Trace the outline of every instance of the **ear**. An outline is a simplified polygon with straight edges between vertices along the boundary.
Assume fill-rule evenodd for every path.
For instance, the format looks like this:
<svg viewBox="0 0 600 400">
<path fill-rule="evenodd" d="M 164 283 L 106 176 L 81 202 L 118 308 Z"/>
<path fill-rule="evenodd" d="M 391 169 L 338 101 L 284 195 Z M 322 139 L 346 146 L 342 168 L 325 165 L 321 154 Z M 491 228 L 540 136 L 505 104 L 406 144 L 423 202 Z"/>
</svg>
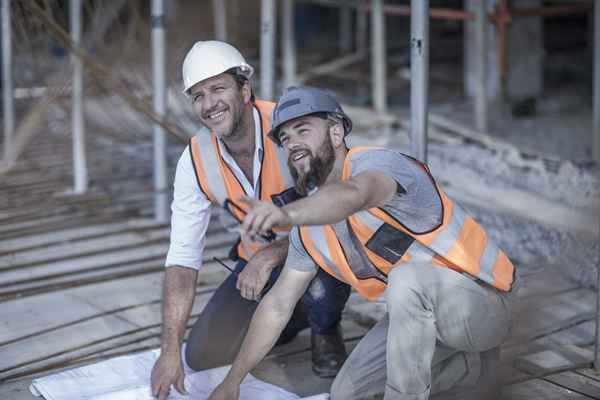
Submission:
<svg viewBox="0 0 600 400">
<path fill-rule="evenodd" d="M 334 147 L 335 148 L 337 148 L 344 144 L 344 129 L 342 124 L 338 123 L 330 127 L 329 131 L 331 140 Z"/>
<path fill-rule="evenodd" d="M 248 104 L 250 102 L 251 98 L 251 88 L 249 83 L 247 82 L 241 87 L 244 104 Z"/>
</svg>

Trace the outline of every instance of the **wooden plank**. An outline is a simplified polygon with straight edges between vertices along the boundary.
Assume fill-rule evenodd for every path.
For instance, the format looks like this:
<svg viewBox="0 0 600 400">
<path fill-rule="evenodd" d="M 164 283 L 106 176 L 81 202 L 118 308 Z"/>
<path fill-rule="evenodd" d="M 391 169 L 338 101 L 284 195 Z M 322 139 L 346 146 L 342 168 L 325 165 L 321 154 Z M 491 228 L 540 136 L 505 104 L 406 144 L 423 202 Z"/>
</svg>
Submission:
<svg viewBox="0 0 600 400">
<path fill-rule="evenodd" d="M 500 399 L 503 400 L 576 400 L 591 399 L 586 396 L 539 379 L 535 379 L 524 382 L 508 386 L 502 389 Z"/>
<path fill-rule="evenodd" d="M 551 375 L 542 378 L 545 380 L 565 388 L 595 399 L 600 399 L 600 382 L 589 378 L 583 375 L 569 371 Z"/>
<path fill-rule="evenodd" d="M 576 373 L 584 376 L 597 382 L 600 382 L 600 373 L 599 373 L 593 369 L 580 369 L 574 372 L 576 372 Z"/>
<path fill-rule="evenodd" d="M 0 257 L 0 271 L 18 268 L 20 269 L 25 266 L 40 264 L 48 264 L 60 261 L 106 252 L 106 253 L 136 246 L 145 246 L 148 242 L 168 241 L 169 237 L 169 228 L 162 227 L 157 229 L 139 233 L 123 233 L 115 234 L 110 236 L 78 241 L 75 246 L 69 242 L 58 244 L 49 248 L 44 248 L 34 249 L 26 252 L 16 253 Z"/>
<path fill-rule="evenodd" d="M 591 350 L 571 345 L 563 346 L 517 357 L 515 361 L 515 365 L 518 369 L 535 376 L 551 374 L 553 372 L 581 368 L 590 364 L 594 354 Z"/>
<path fill-rule="evenodd" d="M 18 281 L 24 277 L 30 279 L 46 275 L 48 270 L 55 274 L 107 264 L 112 256 L 111 262 L 117 262 L 120 254 L 124 263 L 142 249 L 149 252 L 145 255 L 156 254 L 155 248 L 164 255 L 168 249 L 169 237 L 168 229 L 158 225 L 156 229 L 152 228 L 138 231 L 119 233 L 105 237 L 104 236 L 78 240 L 74 243 L 68 242 L 53 246 L 33 249 L 15 254 L 0 256 L 0 274 L 4 282 L 0 287 L 7 286 L 7 282 Z M 222 230 L 213 230 L 207 235 L 206 249 L 224 246 L 231 246 L 236 238 L 235 234 Z"/>
<path fill-rule="evenodd" d="M 85 239 L 94 238 L 131 231 L 138 231 L 147 229 L 162 228 L 154 220 L 146 219 L 133 219 L 131 220 L 111 222 L 61 230 L 57 232 L 43 233 L 19 237 L 2 241 L 0 256 L 10 253 L 22 252 L 42 247 L 47 247 L 67 242 L 71 243 L 80 241 Z"/>
<path fill-rule="evenodd" d="M 28 340 L 22 342 L 17 345 L 3 347 L 2 352 L 3 356 L 0 360 L 0 380 L 2 380 L 16 369 L 16 371 L 20 370 L 17 366 L 33 362 L 33 360 L 43 359 L 53 354 L 59 354 L 67 349 L 85 345 L 104 338 L 114 335 L 115 332 L 127 331 L 136 328 L 134 325 L 115 316 L 109 315 L 103 318 L 86 321 L 80 324 L 67 335 L 48 334 Z"/>
<path fill-rule="evenodd" d="M 40 398 L 32 395 L 29 390 L 29 387 L 31 383 L 31 379 L 23 379 L 8 383 L 4 383 L 0 385 L 0 398 L 10 400 L 40 400 Z"/>
<path fill-rule="evenodd" d="M 162 292 L 162 269 L 158 272 L 136 277 L 107 282 L 24 298 L 10 304 L 14 305 L 4 307 L 3 316 L 0 321 L 0 343 L 14 340 L 53 327 L 71 323 L 80 319 L 104 312 L 154 301 L 161 298 Z M 216 263 L 206 263 L 199 275 L 199 283 L 204 286 L 219 284 L 229 273 Z M 64 310 L 68 308 L 69 312 L 65 314 Z"/>
</svg>

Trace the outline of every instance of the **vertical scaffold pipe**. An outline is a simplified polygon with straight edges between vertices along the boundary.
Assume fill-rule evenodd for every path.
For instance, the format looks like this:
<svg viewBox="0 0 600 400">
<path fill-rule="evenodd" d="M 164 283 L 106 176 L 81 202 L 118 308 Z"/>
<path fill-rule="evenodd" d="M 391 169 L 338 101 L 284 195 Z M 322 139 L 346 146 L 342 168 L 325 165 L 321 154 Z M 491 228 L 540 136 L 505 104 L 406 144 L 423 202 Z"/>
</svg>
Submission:
<svg viewBox="0 0 600 400">
<path fill-rule="evenodd" d="M 275 0 L 262 0 L 261 5 L 261 25 L 260 48 L 260 97 L 266 100 L 274 100 L 275 58 L 275 36 L 276 32 L 275 17 Z"/>
<path fill-rule="evenodd" d="M 285 88 L 296 84 L 296 67 L 297 63 L 296 58 L 295 33 L 294 20 L 294 0 L 283 0 L 282 9 L 282 41 L 281 52 L 283 56 L 283 82 Z"/>
<path fill-rule="evenodd" d="M 385 112 L 387 108 L 386 77 L 386 49 L 385 26 L 385 17 L 383 7 L 383 0 L 373 0 L 371 3 L 372 7 L 371 18 L 371 47 L 372 51 L 371 58 L 371 64 L 373 79 L 372 95 L 373 97 L 373 106 L 377 112 Z"/>
<path fill-rule="evenodd" d="M 487 85 L 488 62 L 487 45 L 488 47 L 487 34 L 488 27 L 487 14 L 487 0 L 477 2 L 476 8 L 475 29 L 476 47 L 478 63 L 477 75 L 477 88 L 475 102 L 475 112 L 477 129 L 481 132 L 486 132 L 488 128 Z"/>
<path fill-rule="evenodd" d="M 411 0 L 411 100 L 411 147 L 412 155 L 423 162 L 427 162 L 427 127 L 428 105 L 428 84 L 429 62 L 429 0 Z"/>
<path fill-rule="evenodd" d="M 226 0 L 213 0 L 213 9 L 215 38 L 220 41 L 226 42 L 228 39 L 227 35 L 226 8 Z"/>
<path fill-rule="evenodd" d="M 11 17 L 11 0 L 2 0 L 1 6 L 2 42 L 2 77 L 3 97 L 4 141 L 3 145 L 4 149 L 3 157 L 7 163 L 13 159 L 13 150 L 12 145 L 14 132 L 15 118 L 13 90 L 12 57 L 12 40 Z"/>
<path fill-rule="evenodd" d="M 74 193 L 79 194 L 86 193 L 88 186 L 88 178 L 85 136 L 84 114 L 83 101 L 83 65 L 81 60 L 76 54 L 72 53 L 71 58 L 73 69 L 72 98 L 72 136 L 73 158 Z M 70 33 L 71 39 L 75 46 L 79 46 L 81 42 L 82 26 L 82 4 L 81 0 L 70 0 Z"/>
<path fill-rule="evenodd" d="M 152 26 L 152 59 L 153 81 L 153 109 L 157 116 L 164 118 L 166 111 L 166 63 L 165 40 L 165 23 L 164 0 L 152 0 L 152 16 L 151 20 Z M 168 215 L 167 186 L 166 136 L 163 127 L 154 123 L 153 134 L 154 162 L 154 210 L 155 220 L 160 223 L 167 223 Z"/>
<path fill-rule="evenodd" d="M 600 163 L 600 1 L 596 0 L 594 3 L 594 59 L 593 74 L 593 150 L 593 159 Z"/>
</svg>

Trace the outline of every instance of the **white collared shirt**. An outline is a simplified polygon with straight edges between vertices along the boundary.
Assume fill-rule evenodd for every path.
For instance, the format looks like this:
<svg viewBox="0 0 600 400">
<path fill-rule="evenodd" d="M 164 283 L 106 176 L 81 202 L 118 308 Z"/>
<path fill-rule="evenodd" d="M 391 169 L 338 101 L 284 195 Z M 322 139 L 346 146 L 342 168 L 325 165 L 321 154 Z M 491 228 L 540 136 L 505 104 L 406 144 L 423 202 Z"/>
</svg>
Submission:
<svg viewBox="0 0 600 400">
<path fill-rule="evenodd" d="M 211 203 L 200 189 L 197 181 L 189 149 L 187 145 L 178 162 L 174 182 L 174 193 L 172 205 L 170 244 L 165 263 L 166 266 L 180 266 L 198 269 L 202 266 L 202 258 L 205 242 L 206 233 L 210 218 Z M 260 174 L 263 156 L 263 143 L 261 119 L 255 107 L 253 113 L 255 128 L 255 149 L 253 165 L 253 180 L 252 185 L 231 155 L 222 141 L 218 140 L 219 149 L 223 159 L 231 169 L 248 196 L 257 197 L 260 192 Z"/>
</svg>

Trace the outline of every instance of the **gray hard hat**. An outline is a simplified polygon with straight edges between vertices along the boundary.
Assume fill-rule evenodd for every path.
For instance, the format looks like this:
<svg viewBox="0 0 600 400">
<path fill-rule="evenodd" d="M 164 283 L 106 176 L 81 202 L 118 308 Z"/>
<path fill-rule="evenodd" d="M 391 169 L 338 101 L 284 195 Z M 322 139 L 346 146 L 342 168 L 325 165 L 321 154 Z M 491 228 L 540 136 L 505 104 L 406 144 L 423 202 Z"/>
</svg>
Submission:
<svg viewBox="0 0 600 400">
<path fill-rule="evenodd" d="M 317 88 L 306 86 L 293 86 L 286 89 L 276 105 L 272 113 L 271 129 L 268 134 L 271 139 L 280 146 L 279 135 L 279 128 L 285 123 L 297 118 L 317 113 L 331 113 L 337 116 L 343 121 L 344 131 L 345 136 L 352 130 L 352 121 L 343 110 L 338 102 L 332 95 L 325 91 Z"/>
</svg>

